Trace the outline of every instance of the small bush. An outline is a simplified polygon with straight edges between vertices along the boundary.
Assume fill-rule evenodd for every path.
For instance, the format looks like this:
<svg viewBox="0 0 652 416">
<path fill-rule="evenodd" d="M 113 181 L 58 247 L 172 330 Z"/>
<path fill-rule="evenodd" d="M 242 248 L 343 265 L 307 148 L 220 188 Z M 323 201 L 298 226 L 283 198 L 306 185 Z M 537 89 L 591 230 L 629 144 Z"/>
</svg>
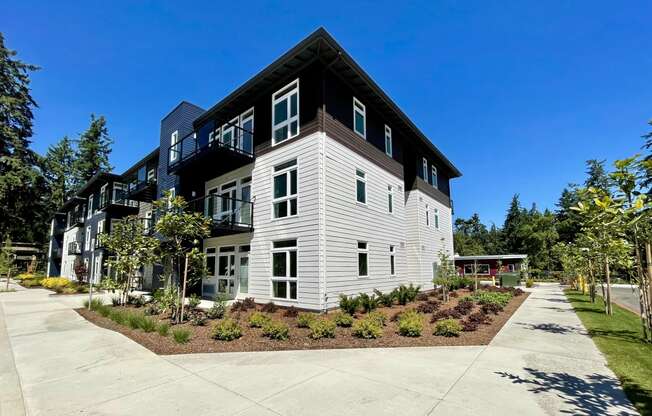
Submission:
<svg viewBox="0 0 652 416">
<path fill-rule="evenodd" d="M 494 303 L 486 303 L 481 306 L 481 309 L 483 313 L 488 314 L 492 314 L 496 315 L 503 310 L 503 308 L 500 304 Z"/>
<path fill-rule="evenodd" d="M 311 331 L 310 336 L 312 339 L 331 338 L 335 338 L 336 323 L 327 319 L 317 319 L 312 322 L 309 327 Z"/>
<path fill-rule="evenodd" d="M 437 323 L 433 334 L 439 336 L 451 337 L 455 337 L 459 336 L 459 335 L 462 330 L 462 325 L 457 321 L 453 319 L 447 319 L 437 322 Z"/>
<path fill-rule="evenodd" d="M 383 329 L 381 325 L 379 325 L 377 321 L 371 318 L 370 320 L 368 316 L 363 319 L 355 321 L 352 327 L 352 331 L 353 335 L 359 338 L 369 339 L 373 339 L 382 337 Z"/>
<path fill-rule="evenodd" d="M 299 311 L 293 306 L 288 307 L 283 314 L 284 317 L 291 317 L 289 318 L 297 317 L 299 313 Z"/>
<path fill-rule="evenodd" d="M 356 313 L 359 306 L 359 299 L 353 296 L 349 297 L 344 294 L 340 295 L 340 300 L 339 305 L 341 310 L 346 313 L 353 315 Z"/>
<path fill-rule="evenodd" d="M 344 327 L 351 327 L 354 321 L 354 318 L 350 315 L 341 311 L 336 313 L 333 316 L 333 320 L 337 326 Z"/>
<path fill-rule="evenodd" d="M 127 304 L 133 305 L 134 307 L 139 308 L 143 306 L 147 303 L 144 297 L 140 295 L 128 295 L 127 298 Z"/>
<path fill-rule="evenodd" d="M 271 320 L 267 322 L 263 328 L 263 335 L 271 339 L 278 340 L 285 340 L 289 338 L 289 328 L 287 324 L 281 321 L 275 321 Z"/>
<path fill-rule="evenodd" d="M 297 317 L 297 326 L 300 328 L 308 328 L 310 324 L 311 323 L 316 319 L 316 315 L 312 313 L 302 312 L 304 313 L 299 313 Z"/>
<path fill-rule="evenodd" d="M 414 310 L 406 310 L 400 315 L 398 322 L 398 331 L 400 335 L 410 337 L 418 337 L 421 335 L 423 328 L 423 315 L 418 313 Z"/>
<path fill-rule="evenodd" d="M 207 311 L 207 317 L 210 319 L 219 319 L 223 318 L 226 313 L 226 300 L 222 294 L 219 294 L 214 298 L 212 307 Z"/>
<path fill-rule="evenodd" d="M 62 277 L 50 277 L 48 278 L 44 278 L 40 281 L 40 285 L 48 289 L 53 289 L 69 287 L 72 285 L 72 281 L 66 278 Z"/>
<path fill-rule="evenodd" d="M 106 318 L 109 317 L 109 316 L 111 312 L 111 307 L 110 307 L 106 305 L 100 305 L 96 310 L 96 312 L 100 314 L 101 316 Z"/>
<path fill-rule="evenodd" d="M 479 324 L 487 324 L 491 322 L 491 318 L 485 313 L 481 311 L 479 312 L 475 312 L 468 316 L 467 320 L 474 323 Z"/>
<path fill-rule="evenodd" d="M 379 304 L 386 307 L 391 307 L 393 304 L 395 300 L 395 294 L 397 294 L 393 291 L 388 293 L 383 293 L 380 291 L 374 288 L 374 292 L 377 297 Z"/>
<path fill-rule="evenodd" d="M 458 312 L 462 315 L 466 315 L 470 313 L 472 310 L 474 306 L 473 300 L 461 299 L 455 307 L 454 310 Z"/>
<path fill-rule="evenodd" d="M 503 288 L 505 290 L 480 290 L 473 294 L 473 298 L 477 303 L 481 305 L 488 304 L 495 304 L 504 307 L 509 303 L 513 296 L 510 290 Z"/>
<path fill-rule="evenodd" d="M 465 332 L 472 332 L 477 330 L 478 326 L 478 324 L 477 323 L 466 320 L 464 322 L 463 320 L 461 324 L 462 326 L 462 331 Z"/>
<path fill-rule="evenodd" d="M 123 310 L 118 309 L 112 309 L 108 317 L 110 319 L 116 323 L 120 325 L 126 325 L 127 315 Z"/>
<path fill-rule="evenodd" d="M 245 309 L 246 310 L 253 309 L 257 308 L 256 307 L 255 299 L 252 297 L 246 297 L 242 302 Z"/>
<path fill-rule="evenodd" d="M 198 295 L 194 294 L 193 294 L 189 297 L 188 302 L 188 307 L 192 310 L 196 309 L 200 304 L 201 303 L 201 299 Z"/>
<path fill-rule="evenodd" d="M 279 308 L 274 304 L 274 302 L 269 301 L 271 302 L 266 303 L 261 309 L 262 312 L 272 313 L 277 312 L 275 311 Z"/>
<path fill-rule="evenodd" d="M 459 276 L 461 277 L 457 277 L 453 278 L 451 284 L 449 288 L 452 291 L 469 287 L 474 287 L 474 280 L 470 278 Z"/>
<path fill-rule="evenodd" d="M 116 296 L 115 296 L 111 298 L 112 305 L 115 307 L 116 306 L 120 306 L 121 302 L 120 298 Z"/>
<path fill-rule="evenodd" d="M 374 294 L 370 295 L 365 293 L 361 293 L 358 297 L 358 302 L 364 313 L 368 313 L 376 309 L 380 303 Z"/>
<path fill-rule="evenodd" d="M 127 313 L 126 319 L 126 323 L 129 328 L 133 329 L 137 329 L 141 328 L 143 322 L 144 316 L 140 314 L 136 313 Z"/>
<path fill-rule="evenodd" d="M 41 286 L 41 279 L 24 279 L 20 284 L 24 287 L 29 288 L 39 286 Z"/>
<path fill-rule="evenodd" d="M 440 306 L 440 302 L 439 302 L 435 300 L 428 300 L 422 303 L 421 303 L 417 306 L 416 310 L 421 313 L 428 314 L 433 313 L 438 310 Z"/>
<path fill-rule="evenodd" d="M 431 322 L 435 322 L 437 321 L 451 318 L 458 319 L 462 317 L 462 314 L 458 311 L 454 309 L 445 309 L 436 312 L 432 315 Z"/>
<path fill-rule="evenodd" d="M 101 298 L 93 298 L 90 302 L 90 309 L 89 306 L 89 301 L 88 299 L 84 300 L 83 305 L 84 308 L 89 308 L 89 309 L 94 311 L 98 309 L 103 306 L 103 302 Z"/>
<path fill-rule="evenodd" d="M 236 321 L 230 318 L 227 318 L 223 320 L 216 323 L 213 327 L 211 336 L 215 339 L 225 341 L 231 341 L 241 337 L 242 335 L 242 330 Z"/>
<path fill-rule="evenodd" d="M 170 327 L 170 326 L 168 323 L 164 322 L 160 323 L 159 323 L 156 329 L 157 333 L 162 336 L 165 337 L 167 337 L 169 333 Z"/>
<path fill-rule="evenodd" d="M 143 312 L 146 316 L 150 316 L 157 315 L 161 312 L 157 304 L 153 303 L 149 303 L 144 309 Z"/>
<path fill-rule="evenodd" d="M 191 337 L 191 331 L 186 328 L 176 328 L 172 330 L 172 336 L 175 342 L 179 344 L 184 344 L 190 341 Z"/>
<path fill-rule="evenodd" d="M 526 281 L 526 288 L 532 288 L 534 285 L 534 280 L 530 278 L 529 277 Z"/>
<path fill-rule="evenodd" d="M 418 294 L 416 298 L 417 301 L 427 301 L 429 298 L 429 294 L 424 292 L 422 292 Z"/>
<path fill-rule="evenodd" d="M 383 313 L 379 311 L 374 311 L 368 314 L 368 319 L 374 320 L 375 321 L 381 326 L 385 326 L 388 320 L 387 316 Z"/>
<path fill-rule="evenodd" d="M 189 319 L 189 323 L 194 326 L 203 326 L 205 323 L 207 318 L 205 314 L 206 313 L 200 312 L 202 311 L 195 310 L 190 314 Z"/>
<path fill-rule="evenodd" d="M 513 295 L 516 296 L 521 296 L 524 292 L 523 290 L 519 288 L 515 288 L 513 291 Z"/>
<path fill-rule="evenodd" d="M 268 315 L 264 313 L 260 312 L 255 312 L 250 315 L 249 320 L 249 326 L 253 328 L 262 328 L 268 323 L 271 321 L 271 317 Z"/>
<path fill-rule="evenodd" d="M 247 310 L 245 306 L 244 305 L 243 301 L 239 300 L 237 300 L 231 304 L 231 310 L 232 312 L 245 311 Z"/>
<path fill-rule="evenodd" d="M 140 329 L 147 333 L 154 332 L 157 328 L 157 324 L 155 320 L 151 318 L 147 317 L 143 317 L 141 322 L 140 323 Z"/>
</svg>

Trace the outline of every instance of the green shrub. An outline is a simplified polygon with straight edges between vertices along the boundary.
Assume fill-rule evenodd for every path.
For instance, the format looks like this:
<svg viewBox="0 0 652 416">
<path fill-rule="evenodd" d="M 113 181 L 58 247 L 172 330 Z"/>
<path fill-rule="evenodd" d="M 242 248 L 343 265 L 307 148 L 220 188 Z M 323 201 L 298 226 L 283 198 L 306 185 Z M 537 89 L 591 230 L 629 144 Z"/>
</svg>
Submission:
<svg viewBox="0 0 652 416">
<path fill-rule="evenodd" d="M 511 292 L 491 292 L 483 290 L 479 290 L 473 294 L 473 300 L 477 303 L 481 305 L 488 304 L 492 304 L 499 305 L 501 308 L 506 306 L 509 303 L 513 296 Z"/>
<path fill-rule="evenodd" d="M 117 309 L 112 309 L 108 317 L 110 319 L 116 323 L 121 325 L 125 325 L 127 317 L 127 315 L 123 310 Z"/>
<path fill-rule="evenodd" d="M 176 328 L 172 330 L 172 335 L 175 342 L 179 344 L 184 344 L 190 341 L 191 337 L 191 331 L 186 328 Z"/>
<path fill-rule="evenodd" d="M 263 328 L 267 323 L 271 321 L 271 317 L 268 315 L 264 313 L 260 312 L 255 312 L 250 315 L 249 319 L 249 323 L 250 327 L 257 328 Z"/>
<path fill-rule="evenodd" d="M 314 320 L 309 327 L 311 331 L 310 336 L 312 339 L 331 338 L 335 338 L 336 323 L 327 319 L 321 319 Z"/>
<path fill-rule="evenodd" d="M 381 325 L 376 321 L 378 320 L 370 319 L 368 316 L 360 320 L 355 321 L 352 327 L 352 332 L 354 336 L 361 338 L 369 339 L 373 339 L 381 337 L 383 333 L 383 329 Z"/>
<path fill-rule="evenodd" d="M 289 329 L 288 325 L 281 321 L 275 321 L 271 320 L 267 322 L 263 328 L 263 335 L 275 340 L 285 340 L 289 338 Z"/>
<path fill-rule="evenodd" d="M 63 288 L 68 287 L 72 285 L 72 281 L 66 278 L 62 277 L 49 277 L 41 280 L 40 285 L 48 289 L 52 289 Z"/>
<path fill-rule="evenodd" d="M 374 292 L 376 295 L 380 304 L 386 307 L 390 307 L 394 304 L 396 292 L 394 291 L 387 293 L 383 293 L 380 291 L 374 288 Z"/>
<path fill-rule="evenodd" d="M 297 326 L 301 328 L 308 328 L 311 322 L 312 322 L 316 319 L 316 315 L 312 313 L 302 312 L 304 313 L 299 313 L 297 317 Z"/>
<path fill-rule="evenodd" d="M 388 319 L 386 315 L 382 312 L 378 311 L 374 311 L 368 314 L 368 319 L 370 319 L 376 321 L 381 327 L 386 325 Z"/>
<path fill-rule="evenodd" d="M 211 319 L 219 319 L 223 318 L 226 312 L 226 300 L 222 294 L 218 294 L 214 300 L 213 306 L 207 311 L 207 317 Z"/>
<path fill-rule="evenodd" d="M 420 290 L 420 286 L 413 286 L 413 284 L 408 285 L 410 286 L 401 285 L 396 289 L 395 289 L 393 293 L 399 304 L 405 305 L 409 302 L 415 301 L 418 295 Z"/>
<path fill-rule="evenodd" d="M 231 318 L 227 318 L 219 322 L 214 325 L 212 331 L 212 337 L 219 340 L 226 341 L 231 341 L 241 337 L 242 335 L 242 330 L 236 321 Z"/>
<path fill-rule="evenodd" d="M 161 322 L 163 323 L 159 323 L 156 330 L 160 336 L 167 337 L 169 333 L 170 327 L 170 325 L 166 322 Z"/>
<path fill-rule="evenodd" d="M 400 335 L 410 337 L 420 337 L 423 329 L 423 315 L 418 313 L 414 310 L 410 309 L 405 311 L 399 316 L 398 321 L 398 331 Z"/>
<path fill-rule="evenodd" d="M 109 316 L 111 312 L 111 307 L 110 307 L 106 305 L 102 305 L 97 307 L 96 312 L 100 314 L 101 316 L 106 318 L 109 317 Z"/>
<path fill-rule="evenodd" d="M 534 285 L 534 280 L 532 278 L 528 278 L 526 281 L 526 288 L 532 288 Z"/>
<path fill-rule="evenodd" d="M 459 276 L 461 277 L 455 277 L 451 279 L 451 282 L 449 288 L 451 291 L 468 287 L 473 286 L 474 286 L 474 282 L 473 279 L 467 277 L 463 277 Z"/>
<path fill-rule="evenodd" d="M 344 327 L 351 327 L 354 321 L 354 318 L 350 315 L 341 311 L 336 313 L 333 316 L 333 320 L 337 326 Z"/>
<path fill-rule="evenodd" d="M 365 313 L 369 313 L 377 308 L 379 304 L 378 300 L 374 294 L 370 295 L 365 293 L 361 293 L 358 297 L 358 303 Z"/>
<path fill-rule="evenodd" d="M 142 315 L 142 319 L 140 323 L 140 329 L 147 333 L 154 332 L 157 328 L 157 324 L 155 320 L 151 318 Z"/>
<path fill-rule="evenodd" d="M 463 328 L 461 324 L 457 320 L 453 319 L 443 319 L 445 320 L 438 321 L 436 325 L 435 329 L 433 333 L 435 335 L 449 337 L 454 337 L 452 336 L 458 337 Z"/>
<path fill-rule="evenodd" d="M 94 298 L 90 301 L 90 303 L 88 299 L 84 300 L 83 305 L 84 308 L 89 308 L 89 303 L 90 305 L 90 310 L 96 311 L 94 310 L 96 310 L 102 306 L 104 306 L 101 298 Z"/>
<path fill-rule="evenodd" d="M 349 297 L 341 293 L 339 305 L 341 310 L 349 314 L 349 315 L 353 315 L 356 313 L 359 306 L 359 299 L 353 296 Z"/>
<path fill-rule="evenodd" d="M 41 285 L 41 279 L 24 279 L 20 284 L 24 287 L 29 288 L 39 286 Z"/>
<path fill-rule="evenodd" d="M 197 295 L 196 294 L 193 294 L 189 297 L 188 301 L 188 305 L 191 310 L 195 309 L 199 306 L 201 302 L 201 298 Z"/>
<path fill-rule="evenodd" d="M 138 329 L 142 327 L 143 321 L 145 317 L 143 315 L 136 313 L 127 313 L 126 319 L 126 323 L 129 328 L 134 329 Z"/>
</svg>

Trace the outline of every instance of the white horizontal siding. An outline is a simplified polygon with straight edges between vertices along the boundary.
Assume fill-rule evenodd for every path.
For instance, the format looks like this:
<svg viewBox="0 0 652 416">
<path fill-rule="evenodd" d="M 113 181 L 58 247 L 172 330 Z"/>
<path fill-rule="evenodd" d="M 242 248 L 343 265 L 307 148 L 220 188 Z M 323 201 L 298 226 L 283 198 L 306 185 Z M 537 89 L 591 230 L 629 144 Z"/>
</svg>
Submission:
<svg viewBox="0 0 652 416">
<path fill-rule="evenodd" d="M 84 227 L 73 227 L 64 232 L 61 263 L 61 277 L 65 277 L 71 280 L 76 280 L 76 276 L 74 272 L 74 266 L 77 261 L 81 261 L 81 255 L 68 254 L 68 245 L 70 242 L 77 241 L 83 250 L 84 238 Z"/>
</svg>

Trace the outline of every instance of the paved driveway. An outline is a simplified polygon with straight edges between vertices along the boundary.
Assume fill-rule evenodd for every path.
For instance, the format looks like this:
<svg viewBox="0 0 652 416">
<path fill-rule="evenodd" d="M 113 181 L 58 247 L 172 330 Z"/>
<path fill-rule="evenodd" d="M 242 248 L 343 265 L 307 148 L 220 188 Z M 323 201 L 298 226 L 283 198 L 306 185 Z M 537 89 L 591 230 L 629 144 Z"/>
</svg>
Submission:
<svg viewBox="0 0 652 416">
<path fill-rule="evenodd" d="M 592 343 L 558 286 L 544 285 L 536 289 L 489 346 L 269 352 L 157 356 L 120 334 L 93 326 L 70 309 L 81 299 L 52 297 L 42 289 L 0 295 L 0 346 L 0 415 L 22 415 L 23 405 L 29 415 L 353 415 L 474 415 L 509 414 L 548 415 L 566 412 L 576 414 L 635 414 L 614 376 L 605 366 L 605 360 Z"/>
</svg>

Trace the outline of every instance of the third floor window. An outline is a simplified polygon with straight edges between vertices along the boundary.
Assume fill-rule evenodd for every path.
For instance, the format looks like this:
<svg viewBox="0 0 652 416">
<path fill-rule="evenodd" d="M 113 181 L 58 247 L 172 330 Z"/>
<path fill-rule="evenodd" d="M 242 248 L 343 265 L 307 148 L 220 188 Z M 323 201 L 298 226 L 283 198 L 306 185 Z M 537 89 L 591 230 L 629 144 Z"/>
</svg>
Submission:
<svg viewBox="0 0 652 416">
<path fill-rule="evenodd" d="M 293 160 L 274 167 L 273 188 L 273 218 L 282 218 L 297 215 L 297 190 L 298 186 L 297 181 L 297 161 Z"/>
<path fill-rule="evenodd" d="M 359 100 L 354 97 L 353 100 L 353 111 L 354 131 L 362 137 L 366 139 L 366 111 L 365 107 Z"/>
<path fill-rule="evenodd" d="M 299 134 L 299 80 L 297 79 L 286 86 L 277 92 L 272 97 L 272 124 L 273 146 Z"/>
</svg>

